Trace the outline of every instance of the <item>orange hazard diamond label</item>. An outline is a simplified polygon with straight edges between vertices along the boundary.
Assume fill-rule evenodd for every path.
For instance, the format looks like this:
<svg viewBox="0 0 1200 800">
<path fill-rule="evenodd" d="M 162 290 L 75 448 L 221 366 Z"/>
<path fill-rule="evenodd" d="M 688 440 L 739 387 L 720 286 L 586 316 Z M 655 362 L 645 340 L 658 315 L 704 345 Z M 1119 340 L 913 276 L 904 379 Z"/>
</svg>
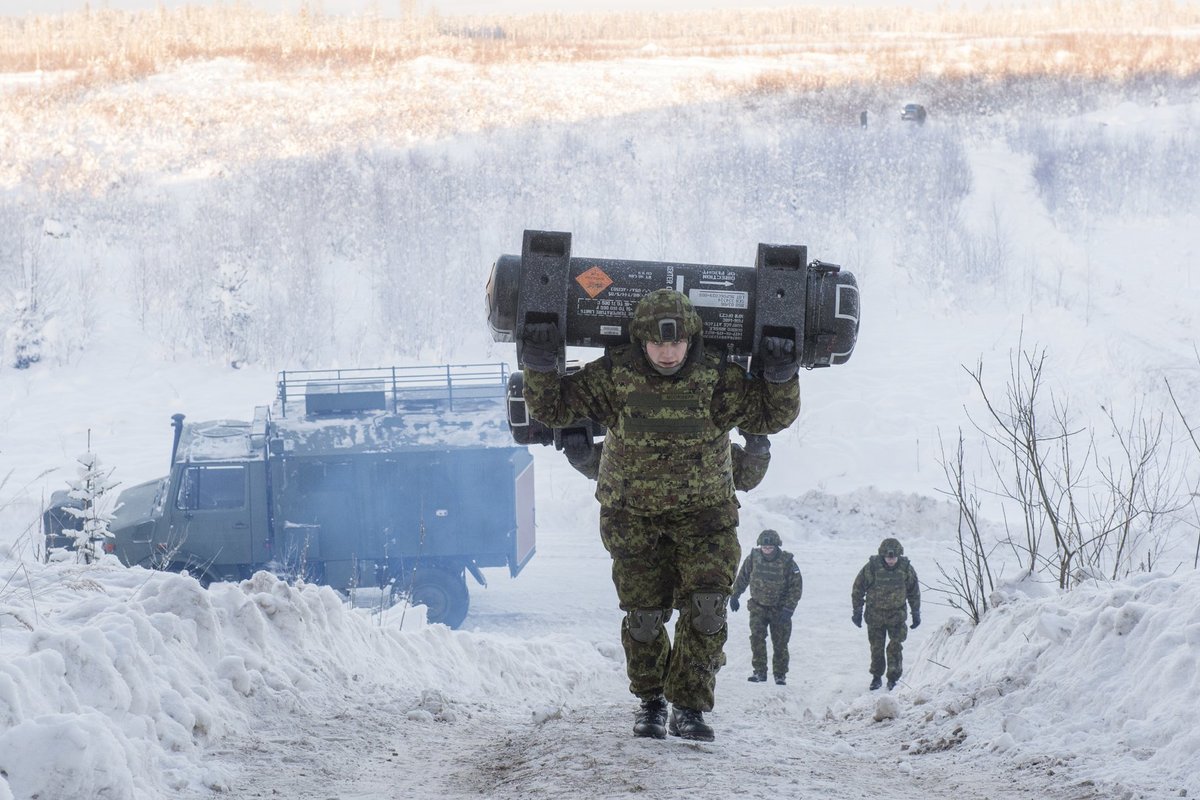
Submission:
<svg viewBox="0 0 1200 800">
<path fill-rule="evenodd" d="M 593 266 L 579 275 L 576 280 L 579 284 L 590 297 L 594 298 L 612 284 L 613 280 L 599 267 Z"/>
</svg>

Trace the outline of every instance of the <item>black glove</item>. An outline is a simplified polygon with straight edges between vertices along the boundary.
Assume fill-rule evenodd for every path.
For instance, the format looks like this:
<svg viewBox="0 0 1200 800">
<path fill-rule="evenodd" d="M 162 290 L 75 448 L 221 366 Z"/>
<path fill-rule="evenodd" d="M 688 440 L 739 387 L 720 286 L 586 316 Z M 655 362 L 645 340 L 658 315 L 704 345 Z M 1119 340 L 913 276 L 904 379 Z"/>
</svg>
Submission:
<svg viewBox="0 0 1200 800">
<path fill-rule="evenodd" d="M 921 616 L 919 610 L 914 610 L 912 613 L 912 621 L 910 626 L 913 630 L 919 627 L 921 623 Z"/>
<path fill-rule="evenodd" d="M 557 371 L 561 341 L 557 325 L 552 322 L 526 323 L 522 332 L 520 356 L 523 368 L 537 372 L 553 372 Z"/>
<path fill-rule="evenodd" d="M 568 460 L 572 464 L 584 463 L 592 457 L 592 442 L 587 434 L 580 432 L 570 432 L 562 437 L 563 450 Z"/>
<path fill-rule="evenodd" d="M 762 373 L 765 380 L 771 383 L 784 383 L 797 375 L 799 368 L 799 362 L 795 347 L 795 342 L 791 339 L 769 336 L 763 338 L 761 344 Z"/>
<path fill-rule="evenodd" d="M 857 610 L 853 612 L 852 619 L 853 624 L 857 627 L 862 628 L 862 610 Z"/>
<path fill-rule="evenodd" d="M 736 595 L 729 598 L 729 606 L 730 610 L 735 612 L 738 611 L 740 607 L 740 603 Z"/>
<path fill-rule="evenodd" d="M 770 450 L 770 441 L 768 435 L 755 434 L 742 431 L 739 427 L 738 432 L 745 440 L 744 450 L 747 454 L 759 456 L 768 454 Z"/>
</svg>

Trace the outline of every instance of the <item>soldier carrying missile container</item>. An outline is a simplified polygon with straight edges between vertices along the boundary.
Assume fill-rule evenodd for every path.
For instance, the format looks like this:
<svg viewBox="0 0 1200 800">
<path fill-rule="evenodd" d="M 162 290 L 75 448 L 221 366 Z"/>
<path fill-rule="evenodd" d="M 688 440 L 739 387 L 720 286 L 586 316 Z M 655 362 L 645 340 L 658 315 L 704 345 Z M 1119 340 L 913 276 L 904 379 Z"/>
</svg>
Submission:
<svg viewBox="0 0 1200 800">
<path fill-rule="evenodd" d="M 714 708 L 716 674 L 725 661 L 726 605 L 740 558 L 729 432 L 735 428 L 762 435 L 783 431 L 799 413 L 798 367 L 841 363 L 849 356 L 857 331 L 857 288 L 846 274 L 837 285 L 853 291 L 853 304 L 836 295 L 853 327 L 818 344 L 805 323 L 820 316 L 806 306 L 803 258 L 783 267 L 796 275 L 759 274 L 758 290 L 768 289 L 770 302 L 760 304 L 757 325 L 744 291 L 738 332 L 756 342 L 748 370 L 735 358 L 737 346 L 706 348 L 706 324 L 690 297 L 713 298 L 700 290 L 702 275 L 733 269 L 634 262 L 629 283 L 653 277 L 654 267 L 669 267 L 669 287 L 645 292 L 625 319 L 600 321 L 600 335 L 628 341 L 605 341 L 605 355 L 566 375 L 565 344 L 572 343 L 572 317 L 595 312 L 599 305 L 608 286 L 623 283 L 618 263 L 571 259 L 568 235 L 527 232 L 518 277 L 499 275 L 500 261 L 489 283 L 490 321 L 497 339 L 515 339 L 524 371 L 524 401 L 531 418 L 554 430 L 593 420 L 606 428 L 595 497 L 601 502 L 601 538 L 612 559 L 612 574 L 623 616 L 621 634 L 631 692 L 640 700 L 633 728 L 634 736 L 711 741 L 715 735 L 703 715 Z M 572 272 L 590 296 L 573 303 L 556 282 Z M 515 316 L 502 306 L 519 294 Z M 676 613 L 673 642 L 665 627 Z"/>
</svg>

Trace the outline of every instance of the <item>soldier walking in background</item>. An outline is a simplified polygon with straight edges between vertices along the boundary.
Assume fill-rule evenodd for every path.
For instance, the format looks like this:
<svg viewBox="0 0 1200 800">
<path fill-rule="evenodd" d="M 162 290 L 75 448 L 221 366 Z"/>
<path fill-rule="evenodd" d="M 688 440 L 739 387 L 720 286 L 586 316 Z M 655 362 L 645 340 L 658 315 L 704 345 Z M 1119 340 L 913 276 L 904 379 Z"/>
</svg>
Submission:
<svg viewBox="0 0 1200 800">
<path fill-rule="evenodd" d="M 766 336 L 753 375 L 703 347 L 702 321 L 685 294 L 663 288 L 647 294 L 635 307 L 628 344 L 609 348 L 605 355 L 570 375 L 558 375 L 561 334 L 554 323 L 526 323 L 521 338 L 525 371 L 524 394 L 530 416 L 551 427 L 564 427 L 586 417 L 608 428 L 599 466 L 596 496 L 601 504 L 601 539 L 612 559 L 612 576 L 624 616 L 621 633 L 631 692 L 641 700 L 633 730 L 635 736 L 663 738 L 668 734 L 710 742 L 715 734 L 702 715 L 713 708 L 717 672 L 725 662 L 726 603 L 740 557 L 737 533 L 738 505 L 733 484 L 729 432 L 737 426 L 763 435 L 783 430 L 795 420 L 799 410 L 798 359 L 793 340 Z M 672 642 L 665 627 L 675 609 L 678 613 Z"/>
<path fill-rule="evenodd" d="M 783 550 L 781 537 L 776 531 L 768 529 L 761 532 L 757 540 L 758 545 L 743 562 L 735 580 L 729 602 L 730 609 L 736 612 L 740 607 L 739 598 L 748 586 L 750 593 L 748 604 L 753 674 L 747 679 L 752 682 L 765 682 L 767 678 L 767 659 L 766 640 L 769 632 L 772 644 L 772 671 L 776 684 L 785 686 L 790 656 L 788 647 L 792 628 L 792 617 L 803 592 L 802 574 L 791 553 Z"/>
<path fill-rule="evenodd" d="M 869 689 L 874 690 L 880 688 L 886 668 L 888 690 L 894 689 L 903 672 L 902 649 L 907 635 L 908 608 L 912 613 L 912 628 L 916 629 L 921 624 L 920 593 L 917 573 L 903 553 L 903 548 L 896 538 L 885 538 L 880 544 L 877 555 L 873 555 L 857 575 L 852 588 L 852 623 L 861 628 L 865 617 L 871 653 L 870 671 L 873 677 Z"/>
</svg>

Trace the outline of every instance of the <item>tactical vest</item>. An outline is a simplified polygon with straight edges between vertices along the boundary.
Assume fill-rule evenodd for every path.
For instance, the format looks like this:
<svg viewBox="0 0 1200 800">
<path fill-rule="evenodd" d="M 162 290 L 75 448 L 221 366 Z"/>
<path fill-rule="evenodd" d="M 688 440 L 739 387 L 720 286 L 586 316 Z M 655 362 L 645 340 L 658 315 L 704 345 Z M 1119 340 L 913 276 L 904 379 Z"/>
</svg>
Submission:
<svg viewBox="0 0 1200 800">
<path fill-rule="evenodd" d="M 794 555 L 786 551 L 779 551 L 774 558 L 769 559 L 756 547 L 751 554 L 752 568 L 749 584 L 750 599 L 761 605 L 773 607 L 783 605 L 786 598 L 789 577 L 797 581 L 801 579 L 795 567 Z"/>
<path fill-rule="evenodd" d="M 886 567 L 882 556 L 873 555 L 869 557 L 870 569 L 870 581 L 865 590 L 865 601 L 868 618 L 883 618 L 905 613 L 908 587 L 911 574 L 909 558 L 903 556 L 899 557 L 896 565 L 892 570 Z"/>
<path fill-rule="evenodd" d="M 606 434 L 595 497 L 604 505 L 624 508 L 639 514 L 654 514 L 714 506 L 728 501 L 734 493 L 728 431 L 715 427 L 710 416 L 715 389 L 720 379 L 719 358 L 708 356 L 690 362 L 675 376 L 661 376 L 652 369 L 635 346 L 615 347 L 610 354 L 612 380 L 616 395 L 612 406 L 619 411 L 617 421 Z"/>
</svg>

